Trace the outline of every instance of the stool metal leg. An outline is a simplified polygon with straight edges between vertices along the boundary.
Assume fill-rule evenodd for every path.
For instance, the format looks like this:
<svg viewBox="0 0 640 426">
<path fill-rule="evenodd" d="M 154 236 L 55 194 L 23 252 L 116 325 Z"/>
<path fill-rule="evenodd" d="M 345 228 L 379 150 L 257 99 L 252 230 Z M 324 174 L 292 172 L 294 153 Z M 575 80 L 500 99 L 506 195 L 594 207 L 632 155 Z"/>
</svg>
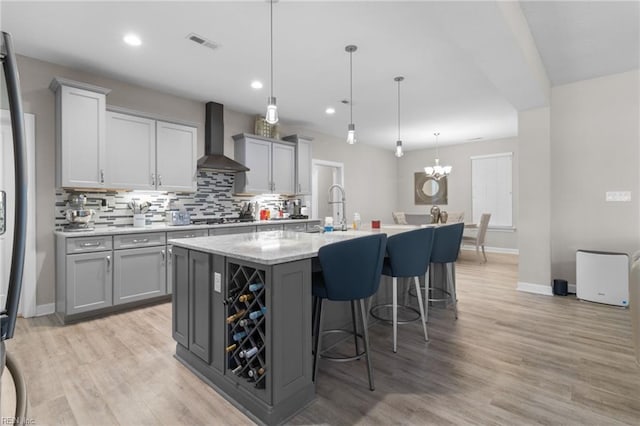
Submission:
<svg viewBox="0 0 640 426">
<path fill-rule="evenodd" d="M 354 338 L 355 348 L 355 355 L 357 356 L 360 352 L 359 348 L 358 335 L 356 318 L 355 309 L 355 301 L 352 300 L 351 302 L 350 300 L 352 318 L 352 322 Z"/>
<path fill-rule="evenodd" d="M 418 302 L 421 315 L 422 323 L 425 338 L 425 342 L 429 340 L 428 337 L 425 319 L 425 313 L 422 300 L 420 293 L 419 277 L 414 277 L 416 292 L 418 295 Z"/>
<path fill-rule="evenodd" d="M 455 316 L 455 319 L 458 319 L 457 306 L 457 297 L 455 291 L 455 287 L 453 275 L 450 265 L 447 265 L 446 270 L 447 270 L 447 274 L 448 290 L 450 292 Z"/>
<path fill-rule="evenodd" d="M 392 312 L 393 318 L 393 353 L 397 352 L 397 310 L 398 306 L 397 283 L 397 277 L 393 277 L 393 282 L 392 286 L 393 290 Z"/>
<path fill-rule="evenodd" d="M 371 362 L 370 348 L 369 341 L 369 337 L 367 323 L 367 314 L 365 310 L 365 303 L 363 299 L 360 299 L 360 309 L 364 341 L 366 357 L 367 366 L 370 390 L 373 391 L 375 390 L 374 383 L 373 372 Z"/>
<path fill-rule="evenodd" d="M 425 298 L 425 317 L 424 319 L 425 323 L 428 322 L 429 299 L 430 275 L 430 268 L 428 268 L 425 274 L 424 294 Z M 419 293 L 417 297 L 420 297 Z"/>
<path fill-rule="evenodd" d="M 322 334 L 321 329 L 322 329 L 321 325 L 323 317 L 322 307 L 323 303 L 323 298 L 319 298 L 318 305 L 316 311 L 316 321 L 317 321 L 315 329 L 314 359 L 312 381 L 316 382 L 317 375 L 318 365 L 320 357 L 321 339 Z"/>
</svg>

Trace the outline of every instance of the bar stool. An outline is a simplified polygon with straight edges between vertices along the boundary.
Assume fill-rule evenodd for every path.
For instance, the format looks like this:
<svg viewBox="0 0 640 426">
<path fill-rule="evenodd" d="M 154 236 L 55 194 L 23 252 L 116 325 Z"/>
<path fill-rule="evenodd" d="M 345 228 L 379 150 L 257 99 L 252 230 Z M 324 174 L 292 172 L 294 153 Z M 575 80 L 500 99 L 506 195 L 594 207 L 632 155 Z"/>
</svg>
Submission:
<svg viewBox="0 0 640 426">
<path fill-rule="evenodd" d="M 425 285 L 425 299 L 427 318 L 428 320 L 428 312 L 429 302 L 452 302 L 456 320 L 458 317 L 455 278 L 455 263 L 458 257 L 464 229 L 464 223 L 457 223 L 449 225 L 437 227 L 434 234 L 433 248 L 431 254 L 430 260 L 431 264 L 444 264 L 446 271 L 446 288 L 434 288 L 430 279 L 428 281 L 430 285 Z M 432 294 L 438 291 L 444 293 L 444 297 L 439 298 L 429 297 L 430 290 Z M 431 269 L 431 276 L 434 272 L 433 267 Z M 418 296 L 418 301 L 422 298 Z"/>
<path fill-rule="evenodd" d="M 429 268 L 429 262 L 431 255 L 434 236 L 434 229 L 429 227 L 401 233 L 389 237 L 387 243 L 387 256 L 383 264 L 382 275 L 392 277 L 392 303 L 373 306 L 369 311 L 374 318 L 393 323 L 393 352 L 397 352 L 397 325 L 413 321 L 398 321 L 398 307 L 413 310 L 410 306 L 398 305 L 398 299 L 397 284 L 398 278 L 413 278 L 416 292 L 420 294 L 419 277 L 426 274 Z M 428 342 L 425 313 L 421 297 L 418 297 L 418 301 L 425 339 Z M 392 319 L 385 318 L 377 313 L 380 308 L 392 306 Z"/>
<path fill-rule="evenodd" d="M 313 380 L 316 380 L 323 331 L 321 330 L 323 318 L 322 306 L 325 299 L 333 301 L 350 301 L 353 309 L 354 301 L 359 301 L 362 331 L 362 336 L 357 334 L 357 327 L 355 323 L 355 313 L 352 309 L 352 318 L 354 322 L 354 337 L 356 341 L 356 355 L 352 357 L 322 357 L 334 361 L 351 361 L 366 357 L 370 391 L 374 389 L 373 373 L 370 358 L 369 340 L 364 302 L 365 299 L 376 293 L 379 285 L 387 238 L 385 234 L 377 234 L 334 243 L 321 247 L 318 253 L 318 258 L 322 271 L 313 273 L 312 282 L 312 293 L 314 297 L 314 339 L 313 352 L 314 356 L 313 375 Z M 362 337 L 364 342 L 364 351 L 360 353 L 357 343 L 358 337 Z M 332 332 L 337 330 L 327 330 L 324 332 Z"/>
</svg>

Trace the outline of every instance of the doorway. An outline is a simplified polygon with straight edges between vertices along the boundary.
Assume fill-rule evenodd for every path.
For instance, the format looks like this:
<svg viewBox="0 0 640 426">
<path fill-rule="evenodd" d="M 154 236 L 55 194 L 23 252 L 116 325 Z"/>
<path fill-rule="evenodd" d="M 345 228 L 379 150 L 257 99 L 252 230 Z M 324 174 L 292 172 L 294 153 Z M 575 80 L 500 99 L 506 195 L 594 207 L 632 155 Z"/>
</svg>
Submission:
<svg viewBox="0 0 640 426">
<path fill-rule="evenodd" d="M 339 214 L 340 208 L 339 204 L 329 204 L 329 187 L 334 184 L 338 184 L 344 186 L 344 165 L 343 163 L 312 159 L 312 218 L 322 220 L 326 217 L 332 216 L 335 223 L 339 223 Z M 331 195 L 333 199 L 339 199 L 338 191 L 334 189 L 335 193 Z"/>
<path fill-rule="evenodd" d="M 0 235 L 0 306 L 5 307 L 10 270 L 10 260 L 12 255 L 14 215 L 14 183 L 13 144 L 10 115 L 8 110 L 0 110 L 0 191 L 5 191 L 5 208 L 0 214 L 5 216 L 4 220 L 6 228 L 4 234 Z M 19 314 L 25 317 L 36 316 L 36 260 L 35 237 L 35 214 L 36 210 L 35 199 L 35 116 L 31 114 L 24 114 L 27 150 L 28 187 L 27 204 L 27 236 L 21 298 L 19 306 Z"/>
</svg>

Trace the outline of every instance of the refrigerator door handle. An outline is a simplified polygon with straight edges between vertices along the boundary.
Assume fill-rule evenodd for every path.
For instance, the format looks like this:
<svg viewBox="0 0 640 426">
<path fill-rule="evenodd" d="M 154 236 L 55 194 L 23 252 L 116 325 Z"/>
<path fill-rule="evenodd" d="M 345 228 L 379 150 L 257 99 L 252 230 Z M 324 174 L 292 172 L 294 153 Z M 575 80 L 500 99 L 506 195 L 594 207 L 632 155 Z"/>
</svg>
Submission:
<svg viewBox="0 0 640 426">
<path fill-rule="evenodd" d="M 2 190 L 1 192 L 0 190 L 0 235 L 3 235 L 6 231 L 6 192 Z"/>
<path fill-rule="evenodd" d="M 27 171 L 26 138 L 22 101 L 20 91 L 20 84 L 14 48 L 11 35 L 1 30 L 0 35 L 0 56 L 6 81 L 6 89 L 11 119 L 11 125 L 13 137 L 15 184 L 15 211 L 13 237 L 13 245 L 7 293 L 6 305 L 0 313 L 0 340 L 4 341 L 13 337 L 18 309 L 22 284 L 26 245 L 27 207 Z"/>
</svg>

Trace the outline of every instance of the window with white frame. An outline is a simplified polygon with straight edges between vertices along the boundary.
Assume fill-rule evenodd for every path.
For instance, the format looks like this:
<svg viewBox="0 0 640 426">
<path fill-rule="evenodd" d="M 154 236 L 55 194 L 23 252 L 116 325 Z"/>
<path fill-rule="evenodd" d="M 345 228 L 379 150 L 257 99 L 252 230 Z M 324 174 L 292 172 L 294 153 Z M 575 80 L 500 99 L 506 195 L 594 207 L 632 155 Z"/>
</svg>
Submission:
<svg viewBox="0 0 640 426">
<path fill-rule="evenodd" d="M 490 213 L 491 217 L 489 225 L 494 228 L 498 227 L 513 228 L 512 183 L 512 162 L 513 152 L 471 157 L 472 191 L 472 215 L 474 223 L 480 223 L 480 216 L 484 213 Z"/>
</svg>

